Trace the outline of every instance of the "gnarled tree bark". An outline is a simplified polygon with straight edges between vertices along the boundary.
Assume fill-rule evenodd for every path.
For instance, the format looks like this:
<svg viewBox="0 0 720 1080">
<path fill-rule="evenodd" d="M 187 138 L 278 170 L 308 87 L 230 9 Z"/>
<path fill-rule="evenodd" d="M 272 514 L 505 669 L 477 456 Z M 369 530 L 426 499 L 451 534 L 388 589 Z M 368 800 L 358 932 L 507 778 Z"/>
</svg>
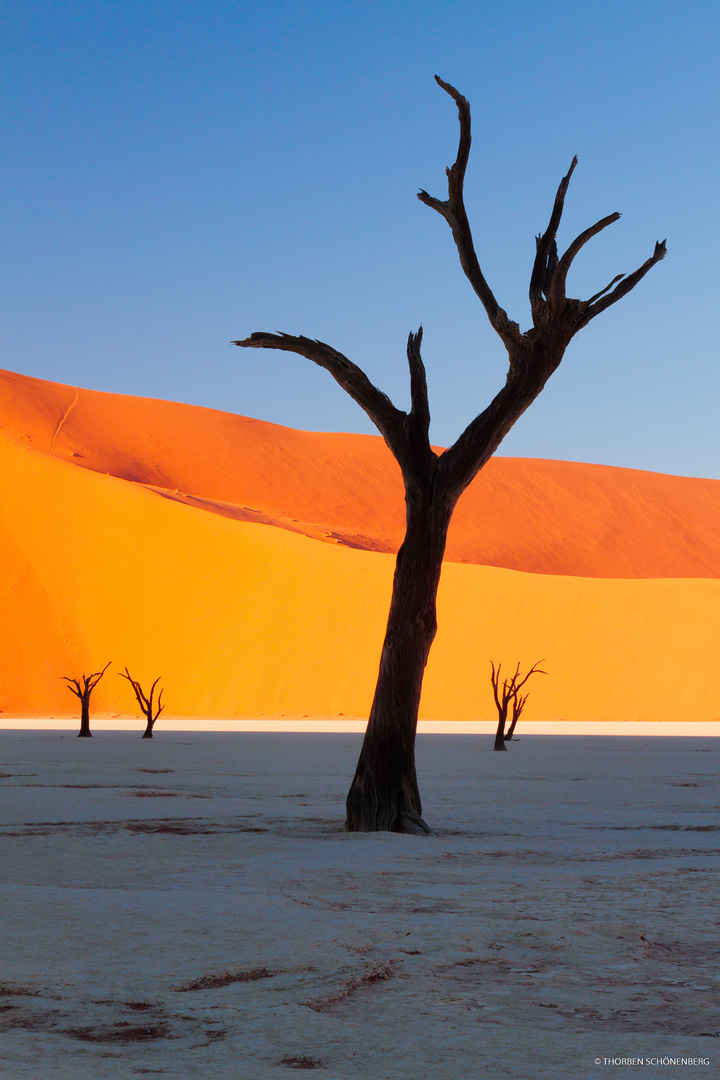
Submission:
<svg viewBox="0 0 720 1080">
<path fill-rule="evenodd" d="M 586 302 L 566 297 L 565 284 L 570 265 L 581 248 L 592 237 L 620 217 L 612 214 L 582 232 L 559 259 L 556 238 L 568 187 L 577 159 L 559 185 L 548 227 L 537 239 L 537 249 L 529 287 L 533 326 L 523 333 L 497 302 L 480 268 L 464 204 L 463 188 L 471 141 L 470 104 L 456 89 L 436 76 L 438 84 L 456 103 L 461 125 L 457 161 L 448 170 L 448 199 L 440 201 L 421 190 L 417 197 L 445 218 L 451 229 L 463 270 L 508 352 L 509 368 L 505 384 L 488 407 L 473 420 L 451 448 L 438 456 L 429 446 L 429 412 L 425 371 L 420 352 L 422 329 L 408 340 L 411 396 L 410 413 L 397 409 L 354 363 L 327 344 L 307 338 L 261 332 L 233 343 L 244 348 L 279 349 L 298 353 L 326 369 L 372 419 L 401 467 L 405 488 L 406 535 L 397 557 L 392 597 L 373 704 L 357 768 L 347 799 L 346 828 L 351 831 L 391 831 L 426 833 L 415 770 L 414 747 L 423 674 L 436 629 L 436 598 L 449 523 L 457 500 L 557 368 L 572 337 L 595 316 L 628 293 L 665 254 L 665 242 L 657 243 L 653 254 L 634 274 L 620 275 Z"/>
</svg>

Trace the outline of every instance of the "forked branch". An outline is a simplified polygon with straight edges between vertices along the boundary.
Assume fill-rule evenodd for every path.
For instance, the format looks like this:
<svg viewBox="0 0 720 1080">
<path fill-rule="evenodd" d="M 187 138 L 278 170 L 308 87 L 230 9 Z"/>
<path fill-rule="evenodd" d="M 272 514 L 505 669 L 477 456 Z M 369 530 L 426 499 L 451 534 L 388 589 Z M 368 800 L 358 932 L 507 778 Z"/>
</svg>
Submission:
<svg viewBox="0 0 720 1080">
<path fill-rule="evenodd" d="M 281 333 L 255 332 L 248 338 L 231 343 L 246 348 L 273 349 L 292 352 L 303 356 L 329 372 L 337 382 L 367 414 L 392 448 L 397 439 L 405 414 L 396 408 L 388 397 L 373 384 L 362 370 L 336 349 L 320 341 Z"/>
<path fill-rule="evenodd" d="M 653 255 L 640 267 L 628 276 L 620 275 L 606 288 L 586 302 L 580 304 L 577 314 L 572 323 L 572 335 L 576 333 L 586 325 L 592 319 L 629 293 L 648 272 L 655 265 L 664 258 L 667 252 L 665 240 L 656 243 Z M 607 292 L 615 282 L 620 282 L 611 292 Z"/>
<path fill-rule="evenodd" d="M 560 182 L 556 195 L 549 223 L 545 233 L 536 237 L 536 255 L 531 276 L 529 295 L 533 318 L 542 303 L 542 293 L 548 294 L 554 268 L 557 264 L 557 253 L 556 238 L 564 207 L 564 201 L 572 175 L 577 165 L 578 157 L 574 156 L 568 172 Z"/>
<path fill-rule="evenodd" d="M 518 682 L 519 670 L 520 665 L 518 664 L 515 675 L 513 676 L 512 685 L 514 695 L 517 696 L 519 691 L 533 674 L 537 673 L 548 674 L 544 670 L 539 668 L 539 664 L 545 661 L 541 660 L 536 662 L 522 679 Z"/>
<path fill-rule="evenodd" d="M 537 249 L 529 291 L 534 327 L 539 330 L 549 327 L 567 342 L 593 318 L 627 294 L 666 253 L 666 241 L 657 242 L 652 257 L 631 275 L 619 274 L 603 289 L 586 301 L 568 299 L 566 295 L 567 275 L 576 256 L 590 239 L 618 220 L 621 215 L 617 212 L 608 215 L 580 233 L 569 246 L 561 258 L 557 257 L 556 233 L 561 219 L 566 191 L 578 160 L 574 157 L 569 171 L 559 186 L 549 225 L 545 233 L 537 238 Z"/>
<path fill-rule="evenodd" d="M 446 170 L 448 181 L 448 199 L 443 201 L 431 196 L 422 188 L 418 193 L 418 199 L 442 215 L 451 227 L 463 271 L 483 305 L 491 324 L 508 348 L 517 344 L 520 337 L 519 327 L 509 319 L 505 310 L 500 307 L 482 272 L 476 252 L 464 202 L 464 180 L 471 143 L 471 123 L 469 102 L 454 87 L 436 75 L 437 84 L 452 97 L 458 108 L 460 131 L 458 151 L 455 163 Z"/>
<path fill-rule="evenodd" d="M 84 673 L 81 677 L 82 686 L 80 680 L 64 676 L 61 678 L 68 683 L 68 688 L 78 697 L 82 700 L 88 698 L 104 674 L 111 662 L 109 662 L 100 672 L 92 673 L 86 676 Z"/>
<path fill-rule="evenodd" d="M 567 275 L 574 259 L 585 244 L 593 237 L 610 225 L 620 219 L 620 213 L 616 212 L 607 216 L 582 232 L 570 245 L 559 261 L 551 279 L 548 290 L 548 300 L 554 305 L 559 305 L 566 297 L 565 291 Z"/>
</svg>

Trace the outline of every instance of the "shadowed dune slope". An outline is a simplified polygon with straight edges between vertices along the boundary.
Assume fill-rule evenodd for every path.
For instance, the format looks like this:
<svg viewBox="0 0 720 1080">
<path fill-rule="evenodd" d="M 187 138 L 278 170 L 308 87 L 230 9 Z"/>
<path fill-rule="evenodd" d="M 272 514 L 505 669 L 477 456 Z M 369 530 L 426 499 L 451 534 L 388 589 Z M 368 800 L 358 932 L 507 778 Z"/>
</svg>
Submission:
<svg viewBox="0 0 720 1080">
<path fill-rule="evenodd" d="M 402 538 L 404 507 L 399 470 L 380 437 L 298 431 L 228 413 L 170 402 L 94 392 L 0 371 L 0 427 L 27 446 L 82 468 L 121 479 L 198 510 L 237 520 L 277 526 L 316 539 L 375 552 L 395 552 Z M 546 460 L 493 458 L 462 497 L 453 520 L 446 559 L 540 574 L 616 578 L 707 578 L 720 576 L 720 481 L 677 477 L 618 468 Z"/>
</svg>

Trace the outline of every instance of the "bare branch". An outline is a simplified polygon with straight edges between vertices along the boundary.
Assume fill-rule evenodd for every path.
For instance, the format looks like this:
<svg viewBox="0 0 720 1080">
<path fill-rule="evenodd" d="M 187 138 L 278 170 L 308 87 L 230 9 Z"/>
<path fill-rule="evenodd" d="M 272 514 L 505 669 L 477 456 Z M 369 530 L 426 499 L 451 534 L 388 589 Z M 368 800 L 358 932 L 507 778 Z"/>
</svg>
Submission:
<svg viewBox="0 0 720 1080">
<path fill-rule="evenodd" d="M 431 196 L 422 189 L 418 192 L 418 199 L 445 217 L 451 228 L 463 271 L 484 307 L 491 324 L 508 348 L 517 342 L 520 336 L 519 327 L 509 319 L 506 312 L 500 307 L 481 270 L 476 253 L 464 203 L 463 185 L 471 143 L 471 124 L 469 103 L 454 87 L 436 75 L 437 84 L 452 97 L 458 108 L 460 131 L 458 151 L 455 163 L 446 170 L 448 181 L 448 200 L 442 201 Z"/>
<path fill-rule="evenodd" d="M 118 673 L 120 677 L 126 678 L 130 682 L 132 686 L 134 691 L 135 691 L 136 684 L 130 675 L 128 670 L 126 666 L 125 672 Z"/>
<path fill-rule="evenodd" d="M 588 301 L 587 305 L 582 305 L 576 318 L 572 324 L 571 328 L 573 336 L 592 319 L 630 292 L 655 264 L 662 260 L 666 254 L 666 241 L 656 242 L 653 255 L 640 267 L 635 271 L 622 279 L 615 289 L 607 295 L 603 295 L 594 303 Z"/>
<path fill-rule="evenodd" d="M 521 714 L 527 701 L 529 694 L 514 698 L 513 705 L 513 720 L 516 721 Z"/>
<path fill-rule="evenodd" d="M 499 680 L 501 668 L 501 664 L 498 664 L 497 673 L 495 669 L 494 663 L 491 659 L 491 681 L 493 689 L 495 703 L 498 710 L 502 711 L 502 706 L 499 699 Z"/>
<path fill-rule="evenodd" d="M 86 680 L 86 689 L 88 689 L 92 692 L 112 662 L 111 660 L 100 672 L 92 673 Z"/>
<path fill-rule="evenodd" d="M 306 357 L 329 372 L 337 382 L 367 414 L 380 431 L 394 453 L 405 414 L 394 406 L 388 397 L 371 382 L 362 370 L 341 353 L 325 343 L 302 336 L 293 336 L 282 333 L 275 334 L 263 332 L 255 332 L 247 339 L 231 342 L 238 346 L 246 348 L 268 348 L 293 352 Z"/>
<path fill-rule="evenodd" d="M 522 680 L 518 683 L 516 682 L 520 669 L 519 663 L 515 675 L 513 678 L 513 693 L 516 695 L 532 674 L 537 673 L 548 674 L 537 666 L 545 660 L 540 660 L 535 663 Z"/>
<path fill-rule="evenodd" d="M 440 455 L 438 466 L 441 479 L 448 492 L 458 498 L 497 449 L 505 436 L 519 417 L 530 405 L 544 383 L 544 378 L 535 394 L 519 393 L 512 366 L 507 381 L 489 405 L 470 422 L 452 446 Z"/>
<path fill-rule="evenodd" d="M 578 159 L 574 156 L 568 172 L 561 181 L 557 191 L 549 223 L 545 233 L 536 238 L 536 255 L 530 282 L 529 296 L 533 315 L 542 302 L 542 293 L 549 287 L 548 278 L 548 265 L 562 215 L 566 193 Z"/>
<path fill-rule="evenodd" d="M 421 326 L 416 334 L 410 333 L 407 346 L 407 355 L 410 373 L 411 408 L 410 417 L 426 434 L 429 430 L 430 415 L 425 367 L 421 357 L 420 348 L 422 341 L 423 331 Z"/>
<path fill-rule="evenodd" d="M 450 223 L 450 212 L 449 203 L 438 199 L 428 194 L 424 189 L 420 189 L 417 194 L 417 198 L 426 205 L 435 210 Z"/>
<path fill-rule="evenodd" d="M 548 297 L 552 281 L 559 261 L 557 243 L 554 238 L 550 245 L 550 250 L 548 256 L 544 282 L 542 286 L 542 290 L 546 298 Z"/>
<path fill-rule="evenodd" d="M 590 305 L 608 292 L 611 287 L 626 276 L 622 273 L 615 276 L 609 284 L 586 301 L 583 304 Z"/>
<path fill-rule="evenodd" d="M 120 677 L 126 678 L 131 684 L 137 700 L 144 714 L 147 715 L 148 701 L 144 694 L 138 681 L 134 680 L 126 667 L 125 672 L 123 673 L 119 673 Z"/>
<path fill-rule="evenodd" d="M 558 305 L 565 297 L 565 287 L 567 275 L 574 259 L 585 244 L 592 238 L 621 217 L 620 213 L 616 212 L 607 216 L 582 232 L 571 244 L 559 261 L 548 291 L 548 299 Z"/>
<path fill-rule="evenodd" d="M 454 165 L 446 171 L 449 181 L 449 191 L 451 199 L 459 197 L 462 202 L 462 189 L 471 146 L 471 120 L 469 102 L 451 84 L 447 83 L 436 75 L 435 80 L 440 87 L 453 98 L 458 108 L 460 127 L 460 136 L 457 156 Z"/>
<path fill-rule="evenodd" d="M 85 696 L 89 697 L 97 684 L 100 680 L 112 661 L 103 668 L 101 672 L 96 672 L 89 675 L 82 674 L 81 678 L 82 682 L 82 688 L 80 684 L 80 680 L 64 676 L 60 677 L 69 684 L 68 687 L 73 693 L 81 699 Z"/>
<path fill-rule="evenodd" d="M 60 678 L 65 681 L 69 684 L 68 689 L 74 694 L 80 698 L 83 696 L 83 691 L 81 690 L 79 680 L 64 676 Z"/>
<path fill-rule="evenodd" d="M 162 699 L 163 688 L 161 686 L 156 705 L 157 712 L 156 710 L 154 717 L 152 714 L 153 710 L 153 698 L 156 686 L 160 680 L 159 676 L 152 685 L 148 700 L 148 718 L 154 722 L 158 717 L 162 711 L 163 707 L 161 703 Z"/>
</svg>

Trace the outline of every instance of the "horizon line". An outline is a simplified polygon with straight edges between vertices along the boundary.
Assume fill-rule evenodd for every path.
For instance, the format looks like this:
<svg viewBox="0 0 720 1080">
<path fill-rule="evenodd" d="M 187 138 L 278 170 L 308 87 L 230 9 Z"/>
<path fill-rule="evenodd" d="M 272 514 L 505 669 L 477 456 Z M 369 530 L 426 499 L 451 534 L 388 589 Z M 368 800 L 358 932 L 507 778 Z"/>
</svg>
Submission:
<svg viewBox="0 0 720 1080">
<path fill-rule="evenodd" d="M 155 732 L 159 737 L 164 732 L 230 733 L 365 734 L 367 718 L 321 718 L 302 717 L 246 718 L 188 717 L 159 720 Z M 518 742 L 525 735 L 559 735 L 677 737 L 720 737 L 720 718 L 703 721 L 591 720 L 587 721 L 527 720 L 518 731 Z M 68 732 L 76 735 L 80 718 L 0 718 L 0 731 L 19 733 L 48 732 Z M 495 735 L 498 721 L 441 721 L 420 719 L 417 734 L 470 735 Z M 119 732 L 141 732 L 145 721 L 140 717 L 99 717 L 91 721 L 91 727 L 97 734 Z"/>
</svg>

